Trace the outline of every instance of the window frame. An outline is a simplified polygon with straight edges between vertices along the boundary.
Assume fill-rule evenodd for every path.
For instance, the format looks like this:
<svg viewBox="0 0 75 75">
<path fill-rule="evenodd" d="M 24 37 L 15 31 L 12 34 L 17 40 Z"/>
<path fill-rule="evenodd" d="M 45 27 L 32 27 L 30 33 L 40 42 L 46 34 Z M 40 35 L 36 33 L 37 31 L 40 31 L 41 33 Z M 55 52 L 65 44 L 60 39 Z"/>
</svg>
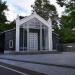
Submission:
<svg viewBox="0 0 75 75">
<path fill-rule="evenodd" d="M 9 40 L 9 48 L 13 48 L 13 40 Z"/>
</svg>

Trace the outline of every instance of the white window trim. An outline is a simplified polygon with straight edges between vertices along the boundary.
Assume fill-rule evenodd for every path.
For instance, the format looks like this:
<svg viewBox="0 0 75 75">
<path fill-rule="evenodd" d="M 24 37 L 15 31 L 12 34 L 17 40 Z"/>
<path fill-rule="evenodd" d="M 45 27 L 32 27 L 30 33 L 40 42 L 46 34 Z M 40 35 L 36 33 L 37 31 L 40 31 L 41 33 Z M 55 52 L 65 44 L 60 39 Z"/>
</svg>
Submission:
<svg viewBox="0 0 75 75">
<path fill-rule="evenodd" d="M 13 40 L 9 40 L 9 48 L 13 48 Z M 12 43 L 12 47 L 11 44 L 10 43 Z"/>
</svg>

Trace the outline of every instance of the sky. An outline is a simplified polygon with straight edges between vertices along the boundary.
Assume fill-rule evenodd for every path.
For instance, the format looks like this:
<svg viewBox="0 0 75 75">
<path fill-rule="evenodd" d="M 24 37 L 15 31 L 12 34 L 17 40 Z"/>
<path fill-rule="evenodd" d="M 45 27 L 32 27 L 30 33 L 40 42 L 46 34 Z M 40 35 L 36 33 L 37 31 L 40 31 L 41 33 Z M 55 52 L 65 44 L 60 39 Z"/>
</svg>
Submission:
<svg viewBox="0 0 75 75">
<path fill-rule="evenodd" d="M 26 16 L 30 15 L 31 13 L 31 9 L 32 11 L 31 5 L 33 5 L 35 0 L 1 0 L 3 1 L 7 1 L 7 3 L 6 3 L 8 7 L 9 10 L 7 11 L 5 11 L 5 15 L 6 15 L 8 20 L 10 21 L 14 21 L 12 20 L 16 19 L 17 15 Z M 59 14 L 60 17 L 61 15 L 64 10 L 65 9 L 58 6 L 60 5 L 57 5 L 56 0 L 50 0 L 51 4 L 54 4 L 56 6 L 58 14 Z"/>
</svg>

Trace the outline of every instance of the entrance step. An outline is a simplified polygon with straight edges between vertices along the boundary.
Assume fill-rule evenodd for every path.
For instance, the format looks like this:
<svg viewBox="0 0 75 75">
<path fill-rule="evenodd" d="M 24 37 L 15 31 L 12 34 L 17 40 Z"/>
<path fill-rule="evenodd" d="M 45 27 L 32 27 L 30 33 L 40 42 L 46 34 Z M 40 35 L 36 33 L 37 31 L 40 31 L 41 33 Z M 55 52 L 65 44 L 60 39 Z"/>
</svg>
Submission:
<svg viewBox="0 0 75 75">
<path fill-rule="evenodd" d="M 44 51 L 32 52 L 28 52 L 22 51 L 24 52 L 15 52 L 5 53 L 5 54 L 18 55 L 30 55 L 43 54 L 58 54 L 62 52 L 52 51 Z"/>
</svg>

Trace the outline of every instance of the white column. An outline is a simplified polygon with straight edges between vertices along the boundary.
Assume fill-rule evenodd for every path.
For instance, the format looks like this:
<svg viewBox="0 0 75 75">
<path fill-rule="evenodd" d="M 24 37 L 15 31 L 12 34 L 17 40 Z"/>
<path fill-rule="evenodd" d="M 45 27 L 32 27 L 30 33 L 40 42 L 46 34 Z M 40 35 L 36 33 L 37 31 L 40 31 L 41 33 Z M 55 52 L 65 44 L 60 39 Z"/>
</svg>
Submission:
<svg viewBox="0 0 75 75">
<path fill-rule="evenodd" d="M 19 34 L 20 31 L 19 26 L 19 16 L 17 16 L 16 23 L 16 52 L 19 52 L 19 41 L 20 41 L 19 39 L 20 35 L 19 37 L 20 32 Z"/>
<path fill-rule="evenodd" d="M 49 47 L 49 51 L 52 51 L 52 34 L 50 28 L 48 28 L 48 39 Z"/>
<path fill-rule="evenodd" d="M 24 50 L 24 26 L 23 28 L 23 52 Z"/>
<path fill-rule="evenodd" d="M 29 25 L 27 25 L 27 51 L 29 50 L 29 46 L 28 48 L 29 44 L 28 46 L 29 42 Z"/>
<path fill-rule="evenodd" d="M 40 25 L 40 50 L 42 50 L 42 25 Z"/>
<path fill-rule="evenodd" d="M 19 30 L 20 32 L 19 26 L 16 26 L 16 52 L 19 52 L 19 36 L 20 38 L 19 34 Z"/>
<path fill-rule="evenodd" d="M 46 29 L 49 29 L 45 27 L 44 30 L 44 38 L 45 44 L 45 48 L 47 51 L 49 46 L 48 45 L 48 30 Z"/>
<path fill-rule="evenodd" d="M 49 17 L 48 24 L 49 24 L 48 31 L 48 39 L 49 43 L 48 41 L 49 45 L 49 51 L 52 51 L 53 46 L 52 43 L 52 23 L 50 18 Z"/>
</svg>

